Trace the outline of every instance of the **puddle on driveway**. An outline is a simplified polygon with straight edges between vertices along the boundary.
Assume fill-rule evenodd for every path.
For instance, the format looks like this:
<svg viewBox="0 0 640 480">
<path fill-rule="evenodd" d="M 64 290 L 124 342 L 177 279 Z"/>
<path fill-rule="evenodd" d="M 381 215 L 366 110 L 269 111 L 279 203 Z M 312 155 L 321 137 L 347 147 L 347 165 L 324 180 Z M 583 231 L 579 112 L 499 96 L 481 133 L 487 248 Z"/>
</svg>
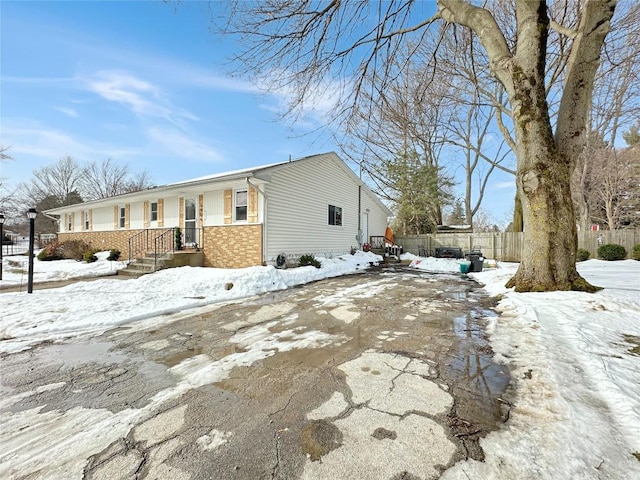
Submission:
<svg viewBox="0 0 640 480">
<path fill-rule="evenodd" d="M 436 378 L 429 378 L 442 384 L 456 399 L 448 420 L 450 432 L 463 445 L 467 457 L 482 460 L 483 454 L 478 442 L 479 438 L 498 428 L 508 417 L 509 404 L 502 397 L 510 381 L 508 368 L 493 361 L 493 353 L 485 333 L 486 320 L 496 314 L 482 306 L 487 299 L 474 291 L 475 284 L 459 275 L 415 273 L 411 271 L 386 271 L 357 278 L 345 277 L 317 283 L 312 287 L 291 292 L 287 297 L 278 296 L 278 300 L 296 304 L 297 319 L 291 320 L 290 316 L 271 328 L 274 332 L 292 328 L 313 329 L 348 338 L 341 346 L 329 346 L 319 349 L 301 349 L 278 353 L 251 366 L 234 369 L 230 377 L 216 384 L 221 388 L 256 399 L 265 396 L 275 398 L 290 391 L 292 381 L 301 371 L 334 367 L 355 358 L 368 349 L 416 358 L 435 366 Z M 385 281 L 391 285 L 372 296 L 364 295 L 356 287 L 373 279 Z M 358 314 L 357 319 L 346 322 L 330 314 L 339 307 Z M 339 294 L 350 290 L 358 291 L 358 295 Z M 246 316 L 250 315 L 253 307 L 247 306 Z M 255 308 L 265 304 L 260 300 Z"/>
</svg>

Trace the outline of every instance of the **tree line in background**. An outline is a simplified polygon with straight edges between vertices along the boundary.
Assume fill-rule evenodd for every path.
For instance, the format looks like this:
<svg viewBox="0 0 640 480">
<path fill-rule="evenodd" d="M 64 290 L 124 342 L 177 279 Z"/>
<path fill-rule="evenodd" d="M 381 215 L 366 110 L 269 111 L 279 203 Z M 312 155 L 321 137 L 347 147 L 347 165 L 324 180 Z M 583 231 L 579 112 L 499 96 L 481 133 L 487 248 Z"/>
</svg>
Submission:
<svg viewBox="0 0 640 480">
<path fill-rule="evenodd" d="M 0 209 L 8 219 L 8 223 L 13 223 L 18 229 L 25 228 L 25 211 L 33 206 L 39 212 L 58 207 L 100 199 L 150 188 L 153 186 L 148 172 L 144 171 L 136 173 L 130 171 L 128 166 L 109 158 L 99 161 L 93 161 L 83 164 L 69 156 L 64 156 L 55 163 L 35 170 L 30 181 L 14 186 L 10 186 L 6 177 L 0 178 Z M 41 233 L 57 233 L 58 229 L 55 220 L 40 214 L 36 220 L 36 232 Z M 1 146 L 0 151 L 2 164 L 14 161 L 7 146 Z"/>
</svg>

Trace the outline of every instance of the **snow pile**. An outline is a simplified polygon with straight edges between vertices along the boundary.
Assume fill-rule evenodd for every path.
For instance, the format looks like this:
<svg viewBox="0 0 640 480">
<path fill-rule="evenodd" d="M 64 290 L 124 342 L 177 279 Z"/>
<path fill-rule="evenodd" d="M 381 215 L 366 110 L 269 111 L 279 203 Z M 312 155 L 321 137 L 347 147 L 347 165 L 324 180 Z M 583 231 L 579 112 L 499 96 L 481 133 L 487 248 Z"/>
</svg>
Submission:
<svg viewBox="0 0 640 480">
<path fill-rule="evenodd" d="M 60 281 L 72 279 L 112 275 L 116 274 L 118 270 L 126 267 L 126 261 L 110 261 L 106 259 L 111 252 L 103 251 L 95 254 L 98 260 L 92 263 L 88 263 L 71 260 L 41 261 L 37 259 L 37 252 L 34 261 L 33 279 L 35 283 L 51 281 Z M 3 257 L 3 275 L 2 286 L 27 285 L 28 269 L 28 255 L 12 255 Z"/>
<path fill-rule="evenodd" d="M 0 352 L 17 352 L 43 341 L 80 336 L 86 334 L 97 335 L 110 328 L 151 318 L 161 315 L 176 314 L 185 310 L 237 299 L 271 291 L 280 290 L 325 278 L 355 273 L 381 261 L 382 257 L 371 253 L 357 252 L 353 255 L 345 255 L 331 259 L 319 257 L 322 265 L 319 269 L 311 266 L 282 270 L 269 266 L 259 266 L 241 269 L 223 269 L 192 267 L 183 267 L 164 270 L 135 279 L 125 280 L 104 279 L 87 282 L 81 281 L 58 289 L 36 290 L 30 295 L 23 293 L 3 293 L 2 298 L 4 312 L 0 326 Z M 59 275 L 65 268 L 59 269 L 56 264 L 67 261 L 39 262 L 42 268 L 50 268 Z M 85 264 L 71 261 L 76 267 L 93 266 L 96 272 L 100 271 L 100 262 Z M 44 277 L 49 278 L 53 276 L 45 273 Z"/>
<path fill-rule="evenodd" d="M 461 260 L 449 258 L 422 257 L 416 256 L 410 253 L 406 253 L 401 255 L 400 259 L 406 261 L 410 261 L 410 267 L 429 272 L 460 272 L 460 264 Z"/>
</svg>

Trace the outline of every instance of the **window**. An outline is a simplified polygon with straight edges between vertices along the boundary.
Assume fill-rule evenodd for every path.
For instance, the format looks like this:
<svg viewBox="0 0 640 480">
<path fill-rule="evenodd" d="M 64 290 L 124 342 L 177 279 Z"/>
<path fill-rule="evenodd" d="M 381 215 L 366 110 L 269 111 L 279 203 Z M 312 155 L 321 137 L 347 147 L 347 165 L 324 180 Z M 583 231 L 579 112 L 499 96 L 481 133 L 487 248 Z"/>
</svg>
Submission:
<svg viewBox="0 0 640 480">
<path fill-rule="evenodd" d="M 90 212 L 86 211 L 84 213 L 84 226 L 85 230 L 89 230 L 90 228 L 89 213 Z"/>
<path fill-rule="evenodd" d="M 125 228 L 125 215 L 126 215 L 125 211 L 126 211 L 124 206 L 120 206 L 122 207 L 119 207 L 119 227 L 121 228 Z"/>
<path fill-rule="evenodd" d="M 247 221 L 247 209 L 248 195 L 247 190 L 241 190 L 235 192 L 235 221 Z"/>
<path fill-rule="evenodd" d="M 68 214 L 70 215 L 67 215 L 67 231 L 72 231 L 72 215 Z"/>
<path fill-rule="evenodd" d="M 328 205 L 328 225 L 342 226 L 342 208 L 332 205 Z"/>
<path fill-rule="evenodd" d="M 153 221 L 157 221 L 158 219 L 158 203 L 156 202 L 152 202 L 150 206 L 150 220 Z"/>
</svg>

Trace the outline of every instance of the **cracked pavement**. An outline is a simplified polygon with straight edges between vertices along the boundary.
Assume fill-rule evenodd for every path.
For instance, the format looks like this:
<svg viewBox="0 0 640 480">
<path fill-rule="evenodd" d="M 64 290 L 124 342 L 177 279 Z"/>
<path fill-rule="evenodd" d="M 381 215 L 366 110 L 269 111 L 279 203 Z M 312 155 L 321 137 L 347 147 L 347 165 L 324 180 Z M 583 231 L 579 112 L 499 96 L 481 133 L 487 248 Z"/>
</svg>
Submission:
<svg viewBox="0 0 640 480">
<path fill-rule="evenodd" d="M 461 275 L 420 273 L 397 267 L 321 281 L 298 288 L 159 318 L 157 324 L 127 325 L 90 340 L 40 345 L 27 351 L 3 356 L 0 395 L 1 432 L 0 477 L 15 479 L 390 479 L 432 479 L 463 458 L 484 459 L 478 440 L 506 420 L 509 412 L 509 369 L 493 362 L 491 349 L 483 330 L 492 305 L 473 282 Z"/>
</svg>

